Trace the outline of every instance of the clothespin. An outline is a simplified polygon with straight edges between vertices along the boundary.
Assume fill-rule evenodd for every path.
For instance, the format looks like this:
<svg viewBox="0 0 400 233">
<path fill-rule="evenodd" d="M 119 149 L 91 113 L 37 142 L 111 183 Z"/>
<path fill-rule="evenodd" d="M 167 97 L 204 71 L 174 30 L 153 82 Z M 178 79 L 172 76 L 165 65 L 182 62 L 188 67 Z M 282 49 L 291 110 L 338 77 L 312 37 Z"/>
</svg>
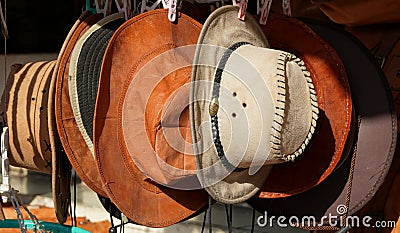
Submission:
<svg viewBox="0 0 400 233">
<path fill-rule="evenodd" d="M 133 5 L 131 7 L 131 11 L 133 16 L 138 15 L 140 13 L 138 3 L 137 5 L 137 0 L 133 0 Z"/>
<path fill-rule="evenodd" d="M 263 25 L 265 25 L 269 14 L 272 1 L 273 0 L 257 0 L 257 14 L 261 14 L 260 15 L 259 23 Z"/>
<path fill-rule="evenodd" d="M 111 8 L 112 0 L 95 0 L 96 10 L 97 13 L 102 13 L 104 17 L 109 16 L 111 12 Z"/>
<path fill-rule="evenodd" d="M 288 16 L 291 16 L 291 5 L 290 0 L 282 0 L 283 15 L 284 14 Z"/>
<path fill-rule="evenodd" d="M 0 2 L 0 12 L 1 28 L 2 32 L 5 39 L 8 39 L 9 36 L 8 31 L 7 25 L 5 19 L 2 9 L 1 0 Z"/>
<path fill-rule="evenodd" d="M 119 13 L 124 13 L 125 19 L 125 20 L 129 20 L 127 19 L 131 18 L 131 4 L 130 0 L 115 0 L 116 5 Z"/>
<path fill-rule="evenodd" d="M 177 13 L 177 8 L 178 0 L 171 0 L 169 1 L 168 12 L 168 18 L 171 22 L 175 22 L 176 21 Z"/>
<path fill-rule="evenodd" d="M 161 1 L 164 9 L 168 9 L 168 18 L 171 22 L 175 22 L 177 14 L 177 10 L 178 0 L 163 0 Z"/>
<path fill-rule="evenodd" d="M 144 13 L 144 12 L 153 10 L 157 8 L 157 7 L 161 2 L 161 0 L 158 0 L 151 4 L 153 5 L 149 6 L 148 5 L 149 1 L 147 0 L 142 0 L 141 4 L 141 8 L 140 13 Z"/>
<path fill-rule="evenodd" d="M 239 6 L 238 18 L 241 20 L 244 20 L 245 19 L 245 15 L 246 13 L 248 0 L 239 0 L 239 3 L 237 0 L 233 0 L 233 5 Z"/>
</svg>

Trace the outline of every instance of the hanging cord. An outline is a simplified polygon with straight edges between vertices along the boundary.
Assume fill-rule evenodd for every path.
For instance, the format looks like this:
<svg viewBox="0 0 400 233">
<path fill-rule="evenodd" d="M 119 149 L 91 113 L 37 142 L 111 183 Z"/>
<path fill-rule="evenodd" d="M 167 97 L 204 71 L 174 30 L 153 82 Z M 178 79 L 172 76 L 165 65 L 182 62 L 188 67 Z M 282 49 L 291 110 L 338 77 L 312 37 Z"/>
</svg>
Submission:
<svg viewBox="0 0 400 233">
<path fill-rule="evenodd" d="M 71 222 L 71 226 L 74 226 L 74 221 L 72 211 L 73 211 L 72 202 L 69 203 L 70 207 L 69 209 L 70 209 Z"/>
<path fill-rule="evenodd" d="M 204 217 L 202 226 L 201 233 L 204 233 L 205 225 L 206 225 L 207 213 L 208 211 L 209 229 L 209 233 L 212 233 L 212 229 L 211 212 L 212 198 L 213 197 L 209 196 L 208 203 L 208 208 L 206 210 L 204 214 Z"/>
<path fill-rule="evenodd" d="M 208 207 L 204 213 L 203 221 L 202 226 L 201 233 L 204 233 L 204 231 L 206 223 L 208 208 L 210 208 L 210 207 L 209 205 Z"/>
<path fill-rule="evenodd" d="M 231 231 L 233 231 L 232 226 L 233 228 L 233 206 L 231 203 L 229 206 L 229 212 L 230 216 L 229 214 L 230 218 L 228 219 L 230 219 L 231 229 Z"/>
<path fill-rule="evenodd" d="M 76 214 L 77 198 L 77 174 L 75 170 L 74 173 L 74 179 L 73 183 L 74 189 L 74 205 L 73 203 L 74 207 L 73 215 L 74 223 L 75 225 L 73 226 L 77 227 L 77 218 Z"/>
<path fill-rule="evenodd" d="M 256 212 L 254 208 L 253 207 L 252 214 L 252 220 L 251 229 L 251 233 L 254 233 L 255 223 L 255 214 Z"/>
<path fill-rule="evenodd" d="M 209 196 L 209 203 L 208 201 L 209 209 L 209 217 L 208 215 L 209 223 L 209 233 L 212 233 L 212 212 L 211 214 L 212 207 L 211 209 L 212 203 L 212 198 L 213 197 Z"/>
<path fill-rule="evenodd" d="M 113 225 L 115 224 L 112 222 L 111 223 L 112 226 L 109 228 L 108 232 L 111 233 L 117 233 L 117 228 L 120 228 L 120 231 L 121 233 L 126 231 L 123 230 L 125 229 L 125 225 L 129 223 L 129 221 L 126 221 L 125 223 L 125 221 L 121 219 L 121 223 L 117 225 Z M 113 217 L 111 216 L 110 216 L 111 218 Z M 112 219 L 111 221 L 113 221 Z"/>
<path fill-rule="evenodd" d="M 123 219 L 122 217 L 121 219 L 121 233 L 122 233 L 126 232 L 124 231 L 125 229 L 125 224 L 126 224 Z"/>
<path fill-rule="evenodd" d="M 77 199 L 77 179 L 75 170 L 74 169 L 72 174 L 73 182 L 73 192 L 72 196 L 73 198 L 73 202 L 70 202 L 70 210 L 71 222 L 71 226 L 76 227 L 77 227 L 76 207 Z"/>
<path fill-rule="evenodd" d="M 232 233 L 232 205 L 229 205 L 230 208 L 229 207 L 229 212 L 228 210 L 228 206 L 226 203 L 225 205 L 225 209 L 227 222 L 228 230 L 229 233 Z"/>
</svg>

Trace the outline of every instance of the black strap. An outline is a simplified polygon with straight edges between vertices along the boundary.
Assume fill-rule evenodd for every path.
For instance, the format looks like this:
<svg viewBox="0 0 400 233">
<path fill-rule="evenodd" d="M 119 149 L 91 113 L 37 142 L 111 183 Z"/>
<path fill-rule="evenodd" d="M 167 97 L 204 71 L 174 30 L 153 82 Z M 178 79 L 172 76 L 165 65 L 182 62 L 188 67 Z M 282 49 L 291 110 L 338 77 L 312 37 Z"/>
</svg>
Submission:
<svg viewBox="0 0 400 233">
<path fill-rule="evenodd" d="M 247 42 L 237 42 L 229 47 L 224 53 L 220 60 L 214 76 L 214 82 L 212 96 L 212 100 L 217 100 L 219 97 L 220 89 L 220 85 L 224 69 L 229 58 L 234 51 L 240 47 L 244 45 L 251 44 Z M 219 158 L 226 169 L 230 171 L 239 170 L 244 170 L 237 168 L 233 165 L 226 159 L 222 144 L 221 143 L 219 133 L 218 118 L 216 113 L 213 115 L 211 115 L 211 124 L 213 137 L 213 141 Z"/>
</svg>

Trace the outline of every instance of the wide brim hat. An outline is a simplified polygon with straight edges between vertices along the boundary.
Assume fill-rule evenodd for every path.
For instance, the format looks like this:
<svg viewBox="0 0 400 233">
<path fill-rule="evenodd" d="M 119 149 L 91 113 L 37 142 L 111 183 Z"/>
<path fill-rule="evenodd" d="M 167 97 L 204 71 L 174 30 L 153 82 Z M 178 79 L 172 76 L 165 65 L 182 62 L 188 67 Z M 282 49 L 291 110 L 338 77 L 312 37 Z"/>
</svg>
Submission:
<svg viewBox="0 0 400 233">
<path fill-rule="evenodd" d="M 362 208 L 374 195 L 384 181 L 392 160 L 396 144 L 396 118 L 387 82 L 383 73 L 376 65 L 368 50 L 358 41 L 348 33 L 339 28 L 315 22 L 307 22 L 308 26 L 296 20 L 285 17 L 275 17 L 269 19 L 271 24 L 266 26 L 268 36 L 268 31 L 273 29 L 274 21 L 278 21 L 281 26 L 294 23 L 299 27 L 309 31 L 309 36 L 305 35 L 303 46 L 297 47 L 305 53 L 314 51 L 315 47 L 334 48 L 343 63 L 346 70 L 351 91 L 355 112 L 358 122 L 353 146 L 349 156 L 345 160 L 335 171 L 322 182 L 310 190 L 288 197 L 271 199 L 253 198 L 247 202 L 257 210 L 263 213 L 267 211 L 269 216 L 295 216 L 301 218 L 305 216 L 313 216 L 318 222 L 324 216 L 334 216 L 339 217 L 343 215 L 350 216 Z M 288 41 L 282 35 L 272 46 L 279 48 L 290 46 Z M 310 36 L 325 39 L 329 45 L 324 42 L 307 44 Z M 268 180 L 264 186 L 268 186 Z"/>
<path fill-rule="evenodd" d="M 209 112 L 208 105 L 214 101 L 210 95 L 214 95 L 213 84 L 221 67 L 220 61 L 224 60 L 224 50 L 232 45 L 244 41 L 260 47 L 269 47 L 271 42 L 269 36 L 265 37 L 263 30 L 253 17 L 248 14 L 244 22 L 237 19 L 238 7 L 228 6 L 216 10 L 207 20 L 203 27 L 198 43 L 203 45 L 199 46 L 195 56 L 195 67 L 192 74 L 191 107 L 190 113 L 191 119 L 192 135 L 195 145 L 196 163 L 200 180 L 214 199 L 226 203 L 235 203 L 244 201 L 256 194 L 264 184 L 272 169 L 282 176 L 273 180 L 273 189 L 268 195 L 275 197 L 293 195 L 309 189 L 326 178 L 334 170 L 341 160 L 350 129 L 352 114 L 352 106 L 349 88 L 344 70 L 340 68 L 340 63 L 330 62 L 326 57 L 316 58 L 310 62 L 309 54 L 297 53 L 295 44 L 279 48 L 284 53 L 289 53 L 297 67 L 302 71 L 303 75 L 294 75 L 288 66 L 279 68 L 280 61 L 276 62 L 271 55 L 271 50 L 264 50 L 264 54 L 260 53 L 251 62 L 257 66 L 259 70 L 266 69 L 272 64 L 277 64 L 278 70 L 287 76 L 286 80 L 294 79 L 298 78 L 307 80 L 310 85 L 308 90 L 311 94 L 300 97 L 305 104 L 299 104 L 298 113 L 302 117 L 291 117 L 298 120 L 294 125 L 301 125 L 306 123 L 302 110 L 307 108 L 312 117 L 309 126 L 309 130 L 302 130 L 306 133 L 300 138 L 299 149 L 294 153 L 281 161 L 272 161 L 261 166 L 254 166 L 259 169 L 256 173 L 250 168 L 241 167 L 240 163 L 235 167 L 229 169 L 225 166 L 214 166 L 221 160 L 223 165 L 224 156 L 218 149 L 221 143 L 217 138 L 225 133 L 232 134 L 232 138 L 236 136 L 239 140 L 228 145 L 233 148 L 238 148 L 230 154 L 238 154 L 239 150 L 255 151 L 265 144 L 282 145 L 290 133 L 283 137 L 272 135 L 271 140 L 267 137 L 246 137 L 247 128 L 251 130 L 257 131 L 257 125 L 265 125 L 267 121 L 259 122 L 261 118 L 252 118 L 248 103 L 250 98 L 243 97 L 246 101 L 239 100 L 241 105 L 238 109 L 243 108 L 250 120 L 242 124 L 248 127 L 236 126 L 236 134 L 232 122 L 232 133 L 227 130 L 214 130 L 222 123 L 214 124 L 215 120 Z M 289 116 L 291 109 L 296 109 L 294 98 L 297 91 L 290 93 L 290 87 L 286 103 L 294 102 L 292 106 L 287 107 L 283 112 Z M 278 117 L 274 119 L 273 128 L 285 130 L 285 121 L 279 122 L 282 114 L 278 113 Z M 254 94 L 259 85 L 264 85 L 260 80 L 248 83 Z M 245 94 L 242 87 L 241 92 L 235 91 L 230 95 L 238 99 Z M 328 139 L 320 147 L 314 141 L 320 141 L 324 136 Z M 281 171 L 279 167 L 291 166 L 292 171 Z M 249 68 L 241 76 L 253 76 Z M 271 152 L 262 153 L 258 158 L 266 157 L 271 156 Z M 246 62 L 240 62 L 236 65 L 242 69 L 246 66 Z M 265 101 L 260 98 L 260 109 L 265 108 Z M 232 116 L 232 121 L 239 119 L 237 111 Z M 274 34 L 283 35 L 278 28 L 274 28 Z M 315 163 L 319 163 L 318 170 L 312 170 Z M 221 174 L 222 179 L 216 178 L 211 174 Z M 286 163 L 271 165 L 289 160 L 295 159 Z M 275 109 L 283 110 L 277 103 Z M 282 139 L 282 143 L 276 142 L 278 138 Z M 222 88 L 231 84 L 221 84 Z M 295 133 L 294 129 L 285 131 Z M 323 156 L 319 155 L 322 151 L 326 152 Z M 196 100 L 203 97 L 206 101 Z M 291 85 L 287 81 L 283 81 L 284 84 Z M 288 64 L 290 59 L 283 61 Z M 200 85 L 202 82 L 211 84 Z M 298 90 L 305 93 L 306 89 Z M 277 85 L 280 90 L 284 87 Z M 262 60 L 269 57 L 271 60 Z"/>
<path fill-rule="evenodd" d="M 11 165 L 21 167 L 40 172 L 51 174 L 52 178 L 52 189 L 55 212 L 57 218 L 60 223 L 64 223 L 67 219 L 70 200 L 70 179 L 71 175 L 69 162 L 64 157 L 59 141 L 55 126 L 53 102 L 55 84 L 53 74 L 55 67 L 56 61 L 48 61 L 44 62 L 33 62 L 22 65 L 16 64 L 12 66 L 2 98 L 1 105 L 3 120 L 3 124 L 7 125 L 9 129 L 9 141 L 8 156 Z"/>
<path fill-rule="evenodd" d="M 175 185 L 188 180 L 198 184 L 191 148 L 190 128 L 188 122 L 187 98 L 179 98 L 190 90 L 184 85 L 189 82 L 194 49 L 201 27 L 199 23 L 184 14 L 180 15 L 175 23 L 168 21 L 168 10 L 154 10 L 132 18 L 119 27 L 111 39 L 105 53 L 100 76 L 94 121 L 94 150 L 101 179 L 109 197 L 122 213 L 135 223 L 152 227 L 165 227 L 184 220 L 202 211 L 208 200 L 205 190 L 190 190 L 174 189 Z"/>
<path fill-rule="evenodd" d="M 106 197 L 107 195 L 102 186 L 93 156 L 85 142 L 85 141 L 77 125 L 72 108 L 69 93 L 69 66 L 72 52 L 80 37 L 93 25 L 102 18 L 102 14 L 92 14 L 88 12 L 84 12 L 71 28 L 62 47 L 57 60 L 55 76 L 56 76 L 55 107 L 55 117 L 60 140 L 66 154 L 74 169 L 81 179 L 84 182 L 94 191 L 99 194 Z"/>
</svg>

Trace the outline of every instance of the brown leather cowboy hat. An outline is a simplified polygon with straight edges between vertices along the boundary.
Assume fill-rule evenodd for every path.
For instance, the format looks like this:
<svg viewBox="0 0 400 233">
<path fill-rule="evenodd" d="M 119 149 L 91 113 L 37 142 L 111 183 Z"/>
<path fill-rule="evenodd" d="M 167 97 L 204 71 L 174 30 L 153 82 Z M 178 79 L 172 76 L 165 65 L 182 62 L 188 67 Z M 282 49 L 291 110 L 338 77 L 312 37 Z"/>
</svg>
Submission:
<svg viewBox="0 0 400 233">
<path fill-rule="evenodd" d="M 68 79 L 70 58 L 75 45 L 81 36 L 93 25 L 102 18 L 101 14 L 92 15 L 88 12 L 84 12 L 71 28 L 59 54 L 57 61 L 55 74 L 56 78 L 55 107 L 55 115 L 58 133 L 65 152 L 72 165 L 79 176 L 88 186 L 97 193 L 106 197 L 107 195 L 102 186 L 93 156 L 79 130 L 72 110 L 69 93 Z"/>
<path fill-rule="evenodd" d="M 176 23 L 169 23 L 167 10 L 154 10 L 132 18 L 119 27 L 111 39 L 105 53 L 100 76 L 94 122 L 94 151 L 103 184 L 111 201 L 130 219 L 139 224 L 152 227 L 164 227 L 174 224 L 198 213 L 207 204 L 207 193 L 203 190 L 181 190 L 170 188 L 186 179 L 198 183 L 195 173 L 194 163 L 190 144 L 191 140 L 188 120 L 187 99 L 180 98 L 181 94 L 187 93 L 188 89 L 186 83 L 190 80 L 191 64 L 194 46 L 190 46 L 189 53 L 183 53 L 181 47 L 195 44 L 201 28 L 200 24 L 182 13 Z M 176 172 L 168 173 L 171 169 Z"/>
<path fill-rule="evenodd" d="M 340 61 L 333 51 L 328 49 L 324 51 L 324 56 L 314 56 L 326 48 L 319 48 L 313 54 L 299 52 L 297 48 L 302 36 L 310 33 L 302 28 L 296 28 L 294 24 L 280 25 L 278 21 L 270 21 L 274 28 L 265 36 L 269 43 L 279 44 L 284 42 L 280 37 L 285 37 L 287 33 L 278 33 L 284 29 L 290 31 L 294 29 L 301 34 L 297 37 L 290 37 L 295 43 L 285 46 L 279 47 L 280 50 L 294 54 L 293 57 L 297 56 L 300 60 L 306 75 L 311 77 L 318 100 L 319 116 L 313 137 L 308 144 L 301 145 L 302 151 L 297 154 L 297 158 L 293 161 L 280 164 L 267 163 L 256 173 L 250 174 L 251 166 L 247 168 L 238 166 L 225 178 L 214 184 L 207 185 L 206 189 L 216 200 L 228 203 L 240 202 L 254 195 L 262 186 L 267 178 L 265 196 L 272 197 L 278 197 L 294 195 L 310 189 L 328 177 L 340 163 L 346 155 L 344 151 L 346 142 L 349 138 L 352 113 L 352 104 L 349 87 L 344 69 L 340 69 Z M 201 87 L 200 81 L 209 81 L 214 83 L 210 76 L 218 73 L 218 69 L 223 70 L 218 62 L 225 58 L 218 49 L 213 49 L 218 52 L 211 56 L 209 51 L 205 49 L 203 44 L 196 52 L 195 62 L 200 63 L 192 73 L 193 89 L 191 96 L 191 115 L 192 133 L 194 140 L 198 173 L 204 183 L 210 183 L 213 179 L 212 175 L 224 169 L 214 165 L 223 160 L 214 135 L 214 119 L 209 116 L 208 110 L 203 104 L 194 102 L 196 97 L 203 96 L 206 102 L 212 102 L 210 95 L 215 92 L 213 88 Z M 255 21 L 249 13 L 243 23 L 237 19 L 238 7 L 228 6 L 216 10 L 206 22 L 198 43 L 227 48 L 233 44 L 247 42 L 260 46 L 254 38 L 261 38 L 260 34 L 264 35 L 266 29 L 251 21 Z M 243 109 L 243 113 L 251 120 L 252 108 L 246 101 L 250 99 L 243 88 L 230 94 L 235 98 L 244 100 L 239 109 Z M 255 146 L 251 144 L 260 138 L 246 137 L 245 130 L 238 130 L 232 138 L 236 135 L 244 142 L 250 142 L 240 147 L 254 151 Z M 233 149 L 238 142 L 222 143 L 227 158 L 233 154 L 237 157 L 238 150 L 229 152 L 231 146 Z M 265 60 L 265 65 L 255 66 L 260 70 L 273 64 L 275 59 Z M 269 56 L 266 49 L 264 54 L 257 55 L 260 60 Z M 231 117 L 233 122 L 240 118 L 238 111 Z M 278 126 L 284 128 L 287 121 L 283 122 L 274 121 Z M 200 169 L 206 170 L 210 168 L 216 170 L 208 175 Z M 249 80 L 250 74 L 246 71 L 242 78 Z M 297 76 L 291 77 L 290 71 L 285 71 L 288 80 Z M 219 135 L 226 133 L 231 134 L 229 130 L 220 130 Z M 209 148 L 207 141 L 210 137 L 214 141 Z M 249 129 L 257 119 L 248 121 Z M 204 128 L 207 122 L 211 122 L 212 127 Z M 271 158 L 267 152 L 262 154 L 267 158 Z M 309 98 L 303 98 L 304 102 L 310 103 Z M 246 66 L 245 61 L 236 66 Z M 286 140 L 291 137 L 290 133 L 286 135 Z M 261 102 L 261 108 L 268 106 Z M 271 144 L 280 146 L 275 141 Z M 291 111 L 285 109 L 285 114 Z M 235 124 L 232 122 L 232 132 Z M 214 67 L 214 71 L 207 67 Z M 263 141 L 271 142 L 267 138 Z M 259 86 L 264 83 L 258 82 Z M 279 138 L 285 140 L 284 136 Z M 309 140 L 308 136 L 304 141 Z M 259 28 L 257 32 L 254 28 Z"/>
<path fill-rule="evenodd" d="M 318 221 L 324 216 L 331 215 L 335 216 L 350 215 L 354 214 L 372 198 L 384 180 L 391 163 L 396 143 L 396 116 L 393 109 L 390 92 L 382 71 L 378 69 L 368 51 L 364 46 L 349 34 L 340 29 L 314 22 L 308 22 L 309 27 L 297 20 L 281 16 L 272 16 L 265 29 L 267 36 L 273 37 L 272 33 L 275 25 L 285 26 L 292 25 L 307 32 L 302 43 L 297 44 L 297 50 L 302 53 L 323 56 L 325 50 L 334 48 L 343 63 L 346 70 L 351 90 L 355 112 L 358 118 L 358 125 L 351 153 L 342 164 L 329 176 L 312 189 L 289 197 L 267 199 L 263 198 L 255 198 L 249 200 L 249 204 L 260 212 L 267 211 L 269 215 L 296 216 L 300 218 L 307 216 L 314 216 Z M 279 37 L 275 44 L 272 40 L 271 45 L 277 48 L 287 47 L 296 42 L 291 41 L 296 30 L 287 30 L 285 37 Z M 268 195 L 268 179 L 261 191 L 260 197 Z M 322 38 L 331 44 L 330 45 L 321 39 Z"/>
<path fill-rule="evenodd" d="M 35 62 L 22 65 L 16 64 L 12 66 L 1 101 L 1 113 L 3 122 L 9 129 L 9 160 L 11 165 L 21 167 L 40 172 L 52 174 L 52 190 L 56 216 L 60 223 L 64 223 L 68 215 L 68 209 L 70 201 L 70 165 L 64 154 L 62 153 L 55 127 L 54 112 L 53 104 L 55 83 L 53 75 L 56 61 L 51 61 L 47 62 Z"/>
</svg>

